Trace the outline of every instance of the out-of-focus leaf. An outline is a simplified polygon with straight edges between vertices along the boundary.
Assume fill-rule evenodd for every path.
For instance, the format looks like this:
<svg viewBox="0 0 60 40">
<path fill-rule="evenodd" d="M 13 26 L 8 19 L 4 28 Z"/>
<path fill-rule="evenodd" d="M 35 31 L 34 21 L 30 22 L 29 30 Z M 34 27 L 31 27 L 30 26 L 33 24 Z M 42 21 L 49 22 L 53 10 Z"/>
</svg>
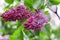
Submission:
<svg viewBox="0 0 60 40">
<path fill-rule="evenodd" d="M 41 31 L 40 31 L 38 40 L 49 40 L 49 38 L 47 34 L 45 33 L 46 31 L 45 32 Z"/>
<path fill-rule="evenodd" d="M 47 16 L 49 13 L 48 11 L 44 11 L 44 12 Z"/>
<path fill-rule="evenodd" d="M 41 0 L 41 4 L 40 2 L 37 8 L 40 9 L 44 9 L 45 7 L 44 2 L 45 1 Z"/>
<path fill-rule="evenodd" d="M 11 4 L 15 1 L 13 0 L 5 0 L 6 3 Z"/>
<path fill-rule="evenodd" d="M 17 30 L 15 30 L 15 32 L 10 36 L 10 40 L 21 40 L 19 39 L 23 40 L 23 35 L 22 30 L 24 30 L 23 25 L 23 24 L 26 19 L 21 20 L 23 21 L 19 21 L 17 20 L 16 22 L 19 26 Z M 20 24 L 20 22 L 21 22 L 21 23 Z"/>
<path fill-rule="evenodd" d="M 44 11 L 44 13 L 48 18 L 50 22 L 51 17 L 48 11 Z"/>
<path fill-rule="evenodd" d="M 20 34 L 20 33 L 23 29 L 23 27 L 21 26 L 12 34 L 15 35 Z"/>
<path fill-rule="evenodd" d="M 24 40 L 24 36 L 22 31 L 21 30 L 20 36 L 17 38 L 20 40 Z"/>
<path fill-rule="evenodd" d="M 56 28 L 58 29 L 52 31 L 53 35 L 54 33 L 56 38 L 60 39 L 60 27 Z"/>
<path fill-rule="evenodd" d="M 13 33 L 15 29 L 12 29 L 12 26 L 10 24 L 9 26 L 7 25 L 11 23 L 7 21 L 8 22 L 4 22 L 4 24 L 2 28 L 4 28 L 4 31 L 6 31 L 2 34 L 12 34 Z"/>
<path fill-rule="evenodd" d="M 44 0 L 39 0 L 35 1 L 35 3 L 33 4 L 33 8 L 36 9 L 44 9 L 45 8 L 44 4 Z"/>
<path fill-rule="evenodd" d="M 4 7 L 3 10 L 6 10 L 10 8 L 9 6 L 11 5 L 8 5 Z"/>
<path fill-rule="evenodd" d="M 24 23 L 18 20 L 16 20 L 16 24 L 17 26 L 21 26 L 21 24 Z"/>
<path fill-rule="evenodd" d="M 25 34 L 28 36 L 30 36 L 30 34 L 31 34 L 29 30 L 24 29 Z"/>
<path fill-rule="evenodd" d="M 39 36 L 40 30 L 36 30 L 35 33 L 36 36 Z"/>
<path fill-rule="evenodd" d="M 45 24 L 45 25 L 41 30 L 39 34 L 39 40 L 49 40 L 50 39 L 51 31 L 50 32 L 51 27 L 49 23 Z"/>
<path fill-rule="evenodd" d="M 33 9 L 33 4 L 34 4 L 36 0 L 24 0 L 24 4 L 30 9 Z"/>
<path fill-rule="evenodd" d="M 24 4 L 29 8 L 27 9 L 34 9 L 32 8 L 37 9 L 44 9 L 45 8 L 44 4 L 44 0 L 24 0 Z"/>
<path fill-rule="evenodd" d="M 52 4 L 56 5 L 60 3 L 60 0 L 49 0 Z"/>
<path fill-rule="evenodd" d="M 48 35 L 50 35 L 51 31 L 50 32 L 51 26 L 49 23 L 46 23 L 44 27 L 45 27 L 46 30 Z"/>
<path fill-rule="evenodd" d="M 18 38 L 21 37 L 22 37 L 23 34 L 21 35 L 23 29 L 23 25 L 21 26 L 16 30 L 15 31 L 13 34 L 13 35 L 10 36 L 10 40 L 16 40 L 19 39 L 17 38 L 22 39 L 24 38 Z"/>
<path fill-rule="evenodd" d="M 16 0 L 14 1 L 20 2 L 22 0 Z"/>
<path fill-rule="evenodd" d="M 44 11 L 44 13 L 48 18 L 50 22 L 50 20 L 51 18 L 49 12 L 48 11 Z"/>
</svg>

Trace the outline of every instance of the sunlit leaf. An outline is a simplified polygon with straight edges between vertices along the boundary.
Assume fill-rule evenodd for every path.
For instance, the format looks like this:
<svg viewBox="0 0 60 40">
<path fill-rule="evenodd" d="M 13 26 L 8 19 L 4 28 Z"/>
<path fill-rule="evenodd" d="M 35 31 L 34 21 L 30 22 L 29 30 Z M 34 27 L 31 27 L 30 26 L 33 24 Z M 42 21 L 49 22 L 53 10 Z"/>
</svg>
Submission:
<svg viewBox="0 0 60 40">
<path fill-rule="evenodd" d="M 4 7 L 3 10 L 6 10 L 10 8 L 9 6 L 11 5 L 8 5 Z"/>
<path fill-rule="evenodd" d="M 24 0 L 24 4 L 29 8 L 27 9 L 33 9 L 33 4 L 34 4 L 36 0 Z"/>
<path fill-rule="evenodd" d="M 44 1 L 42 0 L 41 1 L 37 7 L 39 9 L 44 9 L 45 8 Z"/>
<path fill-rule="evenodd" d="M 22 0 L 16 0 L 14 1 L 20 2 Z"/>
<path fill-rule="evenodd" d="M 60 0 L 49 0 L 52 4 L 56 5 L 60 3 Z"/>
<path fill-rule="evenodd" d="M 48 15 L 50 13 L 47 11 L 45 11 L 44 14 Z"/>
<path fill-rule="evenodd" d="M 49 40 L 49 38 L 47 34 L 45 33 L 46 31 L 45 32 L 41 31 L 40 31 L 38 40 Z"/>
<path fill-rule="evenodd" d="M 10 36 L 10 40 L 14 40 L 12 39 L 17 40 L 18 38 L 21 39 L 22 39 L 22 36 L 24 34 L 21 34 L 23 29 L 23 25 L 21 26 L 16 30 L 15 31 L 13 34 L 13 35 Z M 19 38 L 20 36 L 21 38 Z"/>
<path fill-rule="evenodd" d="M 11 4 L 15 1 L 13 0 L 5 0 L 6 3 Z"/>
</svg>

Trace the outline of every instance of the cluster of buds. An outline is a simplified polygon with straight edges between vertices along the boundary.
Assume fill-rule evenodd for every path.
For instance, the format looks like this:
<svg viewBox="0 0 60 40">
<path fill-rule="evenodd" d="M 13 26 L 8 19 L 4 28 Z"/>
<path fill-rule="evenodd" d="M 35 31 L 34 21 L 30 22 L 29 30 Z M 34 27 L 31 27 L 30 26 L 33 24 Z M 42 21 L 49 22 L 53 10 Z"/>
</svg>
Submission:
<svg viewBox="0 0 60 40">
<path fill-rule="evenodd" d="M 8 21 L 13 21 L 20 20 L 20 21 L 24 18 L 29 18 L 31 16 L 32 12 L 32 11 L 26 9 L 26 7 L 22 5 L 20 5 L 15 8 L 11 8 L 5 11 L 1 16 L 3 19 L 3 20 Z"/>
<path fill-rule="evenodd" d="M 39 30 L 43 27 L 44 23 L 47 23 L 48 21 L 48 19 L 46 15 L 45 16 L 42 10 L 36 10 L 36 11 L 32 16 L 28 18 L 24 24 L 24 28 L 30 30 Z"/>
</svg>

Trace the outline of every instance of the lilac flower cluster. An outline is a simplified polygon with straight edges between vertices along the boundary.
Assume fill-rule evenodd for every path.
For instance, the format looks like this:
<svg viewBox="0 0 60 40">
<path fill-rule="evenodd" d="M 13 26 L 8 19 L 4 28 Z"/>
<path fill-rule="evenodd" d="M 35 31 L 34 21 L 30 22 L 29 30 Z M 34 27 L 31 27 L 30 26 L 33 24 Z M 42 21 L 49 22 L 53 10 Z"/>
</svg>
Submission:
<svg viewBox="0 0 60 40">
<path fill-rule="evenodd" d="M 4 11 L 6 12 L 1 15 L 3 19 L 3 20 L 8 21 L 14 20 L 13 21 L 15 20 L 14 15 L 16 12 L 15 8 L 9 8 L 11 9 Z"/>
<path fill-rule="evenodd" d="M 1 16 L 3 19 L 3 20 L 7 21 L 11 21 L 20 20 L 20 21 L 24 18 L 28 18 L 32 13 L 32 11 L 26 9 L 26 7 L 22 5 L 20 5 L 15 8 L 10 8 L 10 9 L 5 11 Z"/>
<path fill-rule="evenodd" d="M 30 30 L 39 30 L 43 27 L 44 23 L 48 22 L 48 17 L 47 19 L 46 14 L 45 16 L 42 10 L 36 10 L 36 11 L 32 16 L 27 19 L 24 25 L 24 28 Z"/>
</svg>

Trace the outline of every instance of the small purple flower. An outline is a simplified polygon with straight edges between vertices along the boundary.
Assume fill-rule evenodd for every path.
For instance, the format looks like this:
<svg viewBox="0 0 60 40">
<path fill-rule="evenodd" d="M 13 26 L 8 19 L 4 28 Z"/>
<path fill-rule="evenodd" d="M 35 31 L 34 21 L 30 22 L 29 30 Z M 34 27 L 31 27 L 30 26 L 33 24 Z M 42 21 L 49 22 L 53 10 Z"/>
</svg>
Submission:
<svg viewBox="0 0 60 40">
<path fill-rule="evenodd" d="M 42 10 L 38 10 L 34 13 L 36 14 L 34 14 L 30 17 L 28 18 L 24 24 L 24 28 L 30 30 L 30 29 L 33 30 L 39 30 L 43 27 L 44 23 L 48 22 L 48 18 L 46 16 L 43 12 Z"/>
</svg>

